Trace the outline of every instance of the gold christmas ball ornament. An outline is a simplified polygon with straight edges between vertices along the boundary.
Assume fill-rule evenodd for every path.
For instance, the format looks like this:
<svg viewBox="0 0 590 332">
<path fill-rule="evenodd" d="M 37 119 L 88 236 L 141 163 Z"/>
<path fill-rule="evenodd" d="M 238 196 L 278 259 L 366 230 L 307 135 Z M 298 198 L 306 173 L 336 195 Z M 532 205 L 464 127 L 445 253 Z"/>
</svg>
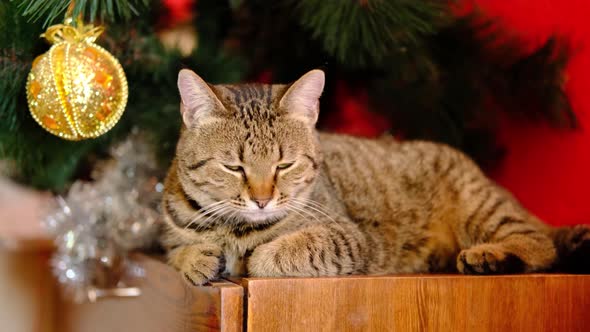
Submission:
<svg viewBox="0 0 590 332">
<path fill-rule="evenodd" d="M 55 135 L 68 140 L 79 140 L 98 137 L 112 128 L 119 120 L 126 106 L 128 95 L 128 87 L 124 72 L 119 62 L 108 51 L 93 43 L 104 29 L 80 23 L 75 27 L 66 23 L 52 26 L 41 36 L 53 44 L 49 50 L 35 59 L 28 77 L 26 90 L 29 109 L 34 119 L 46 130 Z"/>
</svg>

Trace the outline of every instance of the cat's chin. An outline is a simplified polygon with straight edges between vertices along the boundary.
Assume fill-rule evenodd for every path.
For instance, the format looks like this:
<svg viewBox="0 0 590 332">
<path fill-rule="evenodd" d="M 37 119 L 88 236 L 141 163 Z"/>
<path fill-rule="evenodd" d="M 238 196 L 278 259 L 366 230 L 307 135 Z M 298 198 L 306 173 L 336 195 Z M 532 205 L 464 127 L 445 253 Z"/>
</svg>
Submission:
<svg viewBox="0 0 590 332">
<path fill-rule="evenodd" d="M 241 216 L 244 221 L 251 223 L 257 223 L 255 224 L 263 223 L 267 223 L 276 221 L 282 218 L 286 215 L 286 212 L 279 210 L 274 209 L 272 210 L 254 210 L 241 213 Z"/>
</svg>

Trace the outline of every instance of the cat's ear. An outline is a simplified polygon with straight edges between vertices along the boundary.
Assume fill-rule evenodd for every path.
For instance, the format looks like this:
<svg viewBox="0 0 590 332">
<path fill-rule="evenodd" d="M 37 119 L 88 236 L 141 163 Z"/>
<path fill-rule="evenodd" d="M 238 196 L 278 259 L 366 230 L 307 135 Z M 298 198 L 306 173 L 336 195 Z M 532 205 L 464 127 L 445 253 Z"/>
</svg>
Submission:
<svg viewBox="0 0 590 332">
<path fill-rule="evenodd" d="M 188 128 L 192 128 L 202 123 L 209 118 L 216 109 L 223 108 L 222 104 L 205 81 L 192 71 L 187 69 L 183 69 L 179 72 L 178 81 L 178 87 L 181 98 L 181 113 L 184 123 Z"/>
<path fill-rule="evenodd" d="M 280 102 L 280 107 L 282 108 L 292 116 L 305 122 L 313 126 L 317 122 L 319 111 L 319 99 L 323 91 L 325 80 L 325 75 L 323 71 L 317 69 L 308 72 L 290 86 Z"/>
</svg>

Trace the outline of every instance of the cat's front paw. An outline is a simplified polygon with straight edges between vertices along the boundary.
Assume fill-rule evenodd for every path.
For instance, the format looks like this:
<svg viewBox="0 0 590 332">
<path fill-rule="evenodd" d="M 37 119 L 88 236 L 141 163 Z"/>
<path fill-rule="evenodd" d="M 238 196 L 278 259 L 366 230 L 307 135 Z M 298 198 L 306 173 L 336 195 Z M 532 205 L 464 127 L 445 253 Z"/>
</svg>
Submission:
<svg viewBox="0 0 590 332">
<path fill-rule="evenodd" d="M 168 260 L 171 265 L 181 272 L 188 281 L 195 285 L 202 285 L 216 277 L 223 268 L 222 260 L 222 252 L 220 248 L 214 245 L 200 244 L 181 246 L 170 251 L 168 255 Z"/>
<path fill-rule="evenodd" d="M 315 262 L 313 253 L 309 249 L 313 249 L 306 231 L 284 236 L 269 243 L 261 245 L 254 250 L 247 263 L 248 275 L 258 277 L 271 277 L 290 276 L 305 277 L 320 276 L 320 262 Z"/>
<path fill-rule="evenodd" d="M 248 275 L 254 277 L 272 277 L 285 276 L 283 264 L 286 263 L 282 258 L 280 253 L 281 249 L 281 246 L 271 242 L 257 247 L 248 258 L 247 263 L 247 267 Z"/>
<path fill-rule="evenodd" d="M 460 273 L 467 274 L 491 274 L 514 273 L 522 272 L 524 269 L 524 264 L 522 260 L 516 256 L 505 251 L 505 249 L 498 245 L 492 244 L 481 244 L 468 249 L 462 250 L 457 257 L 457 268 Z"/>
</svg>

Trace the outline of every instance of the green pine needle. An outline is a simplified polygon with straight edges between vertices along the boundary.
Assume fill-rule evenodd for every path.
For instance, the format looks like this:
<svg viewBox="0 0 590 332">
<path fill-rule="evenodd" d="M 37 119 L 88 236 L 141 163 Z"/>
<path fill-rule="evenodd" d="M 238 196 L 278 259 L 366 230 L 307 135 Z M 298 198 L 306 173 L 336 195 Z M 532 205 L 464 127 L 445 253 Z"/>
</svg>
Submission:
<svg viewBox="0 0 590 332">
<path fill-rule="evenodd" d="M 364 67 L 382 64 L 384 59 L 393 52 L 402 52 L 406 49 L 417 45 L 426 37 L 435 33 L 441 25 L 448 21 L 449 14 L 443 1 L 392 0 L 338 1 L 310 0 L 295 1 L 296 9 L 303 27 L 311 31 L 313 37 L 321 41 L 326 51 L 340 62 L 353 67 Z"/>
<path fill-rule="evenodd" d="M 46 27 L 52 24 L 63 20 L 69 6 L 74 3 L 72 10 L 72 16 L 77 17 L 82 16 L 86 22 L 116 22 L 127 21 L 149 7 L 151 0 L 9 0 L 13 3 L 16 4 L 21 11 L 23 15 L 29 18 L 31 22 L 36 22 L 44 18 L 43 26 Z"/>
</svg>

